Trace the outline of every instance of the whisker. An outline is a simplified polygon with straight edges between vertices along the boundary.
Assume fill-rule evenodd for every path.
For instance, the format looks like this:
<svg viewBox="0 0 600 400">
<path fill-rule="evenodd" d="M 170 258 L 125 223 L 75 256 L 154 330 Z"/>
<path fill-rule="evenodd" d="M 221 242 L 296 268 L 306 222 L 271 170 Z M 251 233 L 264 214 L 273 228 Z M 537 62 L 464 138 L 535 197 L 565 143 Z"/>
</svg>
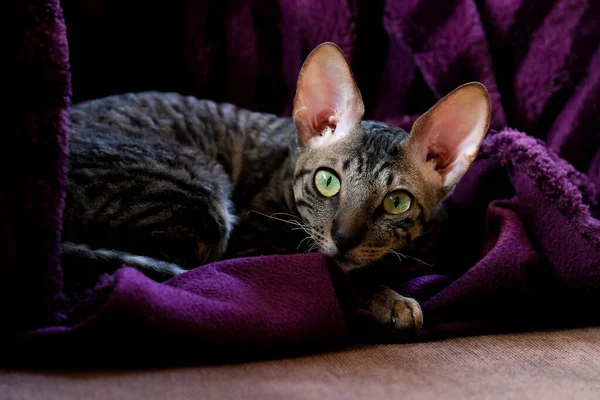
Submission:
<svg viewBox="0 0 600 400">
<path fill-rule="evenodd" d="M 307 226 L 307 225 L 302 223 L 298 221 L 293 220 L 289 220 L 290 223 L 300 226 Z"/>
<path fill-rule="evenodd" d="M 292 228 L 290 229 L 294 231 L 298 230 L 302 230 L 309 235 L 313 235 L 311 231 L 310 231 L 308 227 L 300 226 L 296 228 Z"/>
<path fill-rule="evenodd" d="M 307 234 L 312 235 L 312 233 L 307 225 L 299 223 L 300 222 L 294 221 L 288 221 L 291 223 L 298 226 L 298 228 L 291 228 L 291 230 L 297 230 L 301 229 L 305 231 Z"/>
<path fill-rule="evenodd" d="M 310 236 L 310 235 L 306 237 L 300 241 L 297 248 L 298 251 L 300 247 L 301 247 L 302 243 L 306 241 L 307 240 L 313 240 L 315 239 Z"/>
<path fill-rule="evenodd" d="M 429 233 L 433 228 L 429 228 L 429 229 L 417 236 L 418 237 L 416 238 L 421 237 Z"/>
<path fill-rule="evenodd" d="M 393 250 L 388 250 L 387 253 L 391 253 L 396 255 L 400 263 L 401 261 L 402 263 L 401 255 L 397 252 Z"/>
<path fill-rule="evenodd" d="M 316 247 L 317 249 L 318 245 L 315 241 L 315 243 L 313 243 L 310 247 L 305 253 L 307 253 L 312 252 Z"/>
<path fill-rule="evenodd" d="M 415 257 L 409 256 L 400 252 L 390 249 L 386 252 L 395 254 L 402 263 L 402 257 L 406 259 L 411 259 L 419 262 L 430 267 L 434 266 L 436 264 L 430 264 L 422 260 Z"/>
<path fill-rule="evenodd" d="M 292 228 L 290 229 L 294 231 L 299 230 L 303 230 L 308 233 L 310 233 L 306 230 L 308 229 L 304 227 L 298 227 L 296 228 Z"/>
<path fill-rule="evenodd" d="M 281 215 L 288 216 L 297 220 L 299 220 L 299 217 L 295 215 L 289 213 L 281 212 L 277 212 L 271 215 L 273 215 L 273 216 L 277 215 Z"/>
<path fill-rule="evenodd" d="M 248 213 L 253 212 L 257 214 L 265 217 L 271 220 L 271 219 L 296 226 L 289 229 L 294 230 L 303 230 L 308 236 L 302 239 L 299 243 L 297 249 L 298 250 L 304 242 L 308 240 L 313 242 L 304 253 L 308 253 L 311 252 L 319 247 L 317 239 L 312 231 L 308 225 L 299 220 L 297 216 L 287 213 L 283 212 L 279 212 L 269 215 L 263 213 L 256 210 L 249 210 Z M 294 219 L 287 220 L 280 218 L 274 216 L 279 215 L 288 216 Z"/>
<path fill-rule="evenodd" d="M 273 215 L 280 214 L 282 213 L 276 213 L 272 215 L 270 216 L 268 215 L 255 210 L 249 210 L 247 214 L 250 214 L 248 213 L 253 212 L 257 214 L 265 217 L 271 220 L 272 219 L 286 223 L 292 224 L 295 225 L 301 225 L 298 221 L 292 220 L 287 220 L 280 218 L 274 217 Z"/>
<path fill-rule="evenodd" d="M 297 216 L 288 213 L 282 212 L 278 212 L 271 215 L 268 215 L 255 210 L 249 210 L 248 213 L 253 212 L 257 214 L 265 217 L 271 220 L 271 219 L 289 224 L 297 226 L 289 229 L 296 231 L 297 230 L 303 230 L 308 236 L 301 240 L 298 245 L 297 249 L 298 251 L 303 242 L 309 239 L 313 240 L 313 242 L 316 242 L 313 234 L 309 227 L 305 224 L 298 220 L 296 220 Z M 282 218 L 275 217 L 275 215 L 282 215 L 291 217 L 295 219 L 286 220 Z M 312 250 L 316 244 L 313 244 L 309 250 Z"/>
<path fill-rule="evenodd" d="M 430 264 L 426 262 L 415 257 L 409 256 L 406 255 L 398 252 L 398 254 L 402 255 L 403 257 L 412 259 L 430 267 L 434 266 L 436 264 Z"/>
</svg>

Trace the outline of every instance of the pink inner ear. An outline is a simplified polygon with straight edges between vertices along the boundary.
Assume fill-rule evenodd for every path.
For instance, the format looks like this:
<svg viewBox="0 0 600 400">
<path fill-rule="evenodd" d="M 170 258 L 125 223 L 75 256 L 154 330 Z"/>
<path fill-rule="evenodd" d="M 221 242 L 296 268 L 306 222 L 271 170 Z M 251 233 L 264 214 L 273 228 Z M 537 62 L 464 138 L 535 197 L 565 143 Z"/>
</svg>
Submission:
<svg viewBox="0 0 600 400">
<path fill-rule="evenodd" d="M 319 134 L 328 127 L 335 127 L 339 122 L 339 117 L 335 115 L 335 111 L 346 106 L 348 100 L 344 94 L 343 86 L 347 84 L 343 79 L 335 68 L 329 67 L 326 65 L 308 65 L 313 67 L 307 69 L 304 74 L 303 83 L 301 87 L 304 104 L 307 108 L 309 116 L 312 122 L 313 135 Z"/>
<path fill-rule="evenodd" d="M 426 162 L 435 161 L 436 169 L 442 169 L 448 165 L 451 161 L 449 153 L 447 147 L 443 144 L 434 142 L 429 145 L 427 153 Z"/>
<path fill-rule="evenodd" d="M 320 133 L 328 127 L 335 129 L 339 120 L 340 119 L 333 115 L 333 111 L 329 110 L 322 110 L 313 118 L 312 123 L 312 130 L 316 133 Z"/>
<path fill-rule="evenodd" d="M 364 107 L 349 66 L 341 50 L 331 45 L 323 45 L 314 50 L 305 62 L 300 74 L 294 106 L 294 117 L 296 124 L 299 128 L 299 137 L 302 145 L 307 145 L 313 137 L 318 136 L 328 127 L 334 129 L 337 137 L 341 137 L 349 131 L 351 127 L 360 122 L 364 111 Z"/>
<path fill-rule="evenodd" d="M 339 122 L 339 117 L 335 116 L 336 115 L 331 115 L 328 122 L 329 126 L 330 127 L 334 129 L 335 129 Z"/>
<path fill-rule="evenodd" d="M 451 94 L 439 102 L 423 116 L 422 120 L 415 122 L 413 134 L 414 148 L 425 162 L 433 162 L 432 166 L 442 177 L 443 185 L 452 185 L 463 174 L 476 156 L 482 139 L 486 132 L 489 121 L 489 103 L 486 92 L 474 86 L 466 86 Z"/>
<path fill-rule="evenodd" d="M 435 115 L 436 121 L 430 128 L 433 135 L 429 135 L 429 142 L 427 156 L 427 161 L 432 160 L 436 160 L 436 169 L 442 170 L 448 167 L 461 156 L 466 156 L 477 151 L 478 140 L 480 136 L 477 128 L 478 120 L 464 111 L 451 108 L 445 109 Z"/>
</svg>

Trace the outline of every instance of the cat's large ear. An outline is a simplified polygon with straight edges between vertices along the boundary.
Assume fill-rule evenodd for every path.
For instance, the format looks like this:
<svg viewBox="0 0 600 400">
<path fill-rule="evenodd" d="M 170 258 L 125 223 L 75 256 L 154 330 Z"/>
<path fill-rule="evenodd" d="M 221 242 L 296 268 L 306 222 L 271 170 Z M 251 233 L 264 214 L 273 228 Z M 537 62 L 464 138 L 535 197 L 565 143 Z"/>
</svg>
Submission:
<svg viewBox="0 0 600 400">
<path fill-rule="evenodd" d="M 451 191 L 468 169 L 478 153 L 480 145 L 489 127 L 491 112 L 491 104 L 487 90 L 483 85 L 477 82 L 472 82 L 460 86 L 441 99 L 415 122 L 411 130 L 410 145 L 410 152 L 416 156 L 425 174 L 436 181 L 441 183 L 441 188 L 447 192 Z"/>
<path fill-rule="evenodd" d="M 347 134 L 355 126 L 360 123 L 364 113 L 364 104 L 350 67 L 344 54 L 338 46 L 329 42 L 325 42 L 317 47 L 309 54 L 304 63 L 299 74 L 296 95 L 294 99 L 293 116 L 298 132 L 298 143 L 303 147 L 313 143 L 313 139 L 327 135 L 329 139 L 340 138 Z"/>
</svg>

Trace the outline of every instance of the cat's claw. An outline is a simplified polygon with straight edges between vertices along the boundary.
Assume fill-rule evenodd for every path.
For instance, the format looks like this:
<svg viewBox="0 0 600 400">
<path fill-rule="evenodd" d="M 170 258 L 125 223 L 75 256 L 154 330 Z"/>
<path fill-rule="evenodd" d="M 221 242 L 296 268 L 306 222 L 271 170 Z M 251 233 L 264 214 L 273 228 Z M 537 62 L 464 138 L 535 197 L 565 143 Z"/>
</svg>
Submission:
<svg viewBox="0 0 600 400">
<path fill-rule="evenodd" d="M 419 330 L 423 325 L 423 316 L 421 308 L 419 304 L 416 300 L 402 296 L 390 289 L 384 288 L 377 293 L 369 302 L 369 309 L 378 319 L 398 330 Z"/>
</svg>

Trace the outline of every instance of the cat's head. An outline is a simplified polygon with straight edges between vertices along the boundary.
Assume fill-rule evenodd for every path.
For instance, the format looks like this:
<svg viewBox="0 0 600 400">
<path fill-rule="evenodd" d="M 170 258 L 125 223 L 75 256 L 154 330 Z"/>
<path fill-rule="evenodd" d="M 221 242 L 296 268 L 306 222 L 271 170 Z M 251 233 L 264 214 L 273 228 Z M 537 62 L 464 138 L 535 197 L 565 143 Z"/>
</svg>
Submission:
<svg viewBox="0 0 600 400">
<path fill-rule="evenodd" d="M 308 227 L 320 251 L 336 258 L 341 266 L 347 270 L 371 264 L 393 251 L 401 251 L 423 232 L 424 227 L 441 203 L 452 191 L 477 155 L 481 143 L 489 127 L 491 105 L 487 91 L 481 83 L 470 83 L 460 86 L 440 100 L 415 122 L 409 135 L 400 128 L 379 122 L 362 120 L 364 113 L 363 101 L 349 65 L 342 51 L 333 43 L 324 43 L 313 50 L 306 59 L 300 73 L 294 102 L 293 117 L 298 133 L 299 154 L 295 172 L 294 193 L 298 210 Z"/>
</svg>

